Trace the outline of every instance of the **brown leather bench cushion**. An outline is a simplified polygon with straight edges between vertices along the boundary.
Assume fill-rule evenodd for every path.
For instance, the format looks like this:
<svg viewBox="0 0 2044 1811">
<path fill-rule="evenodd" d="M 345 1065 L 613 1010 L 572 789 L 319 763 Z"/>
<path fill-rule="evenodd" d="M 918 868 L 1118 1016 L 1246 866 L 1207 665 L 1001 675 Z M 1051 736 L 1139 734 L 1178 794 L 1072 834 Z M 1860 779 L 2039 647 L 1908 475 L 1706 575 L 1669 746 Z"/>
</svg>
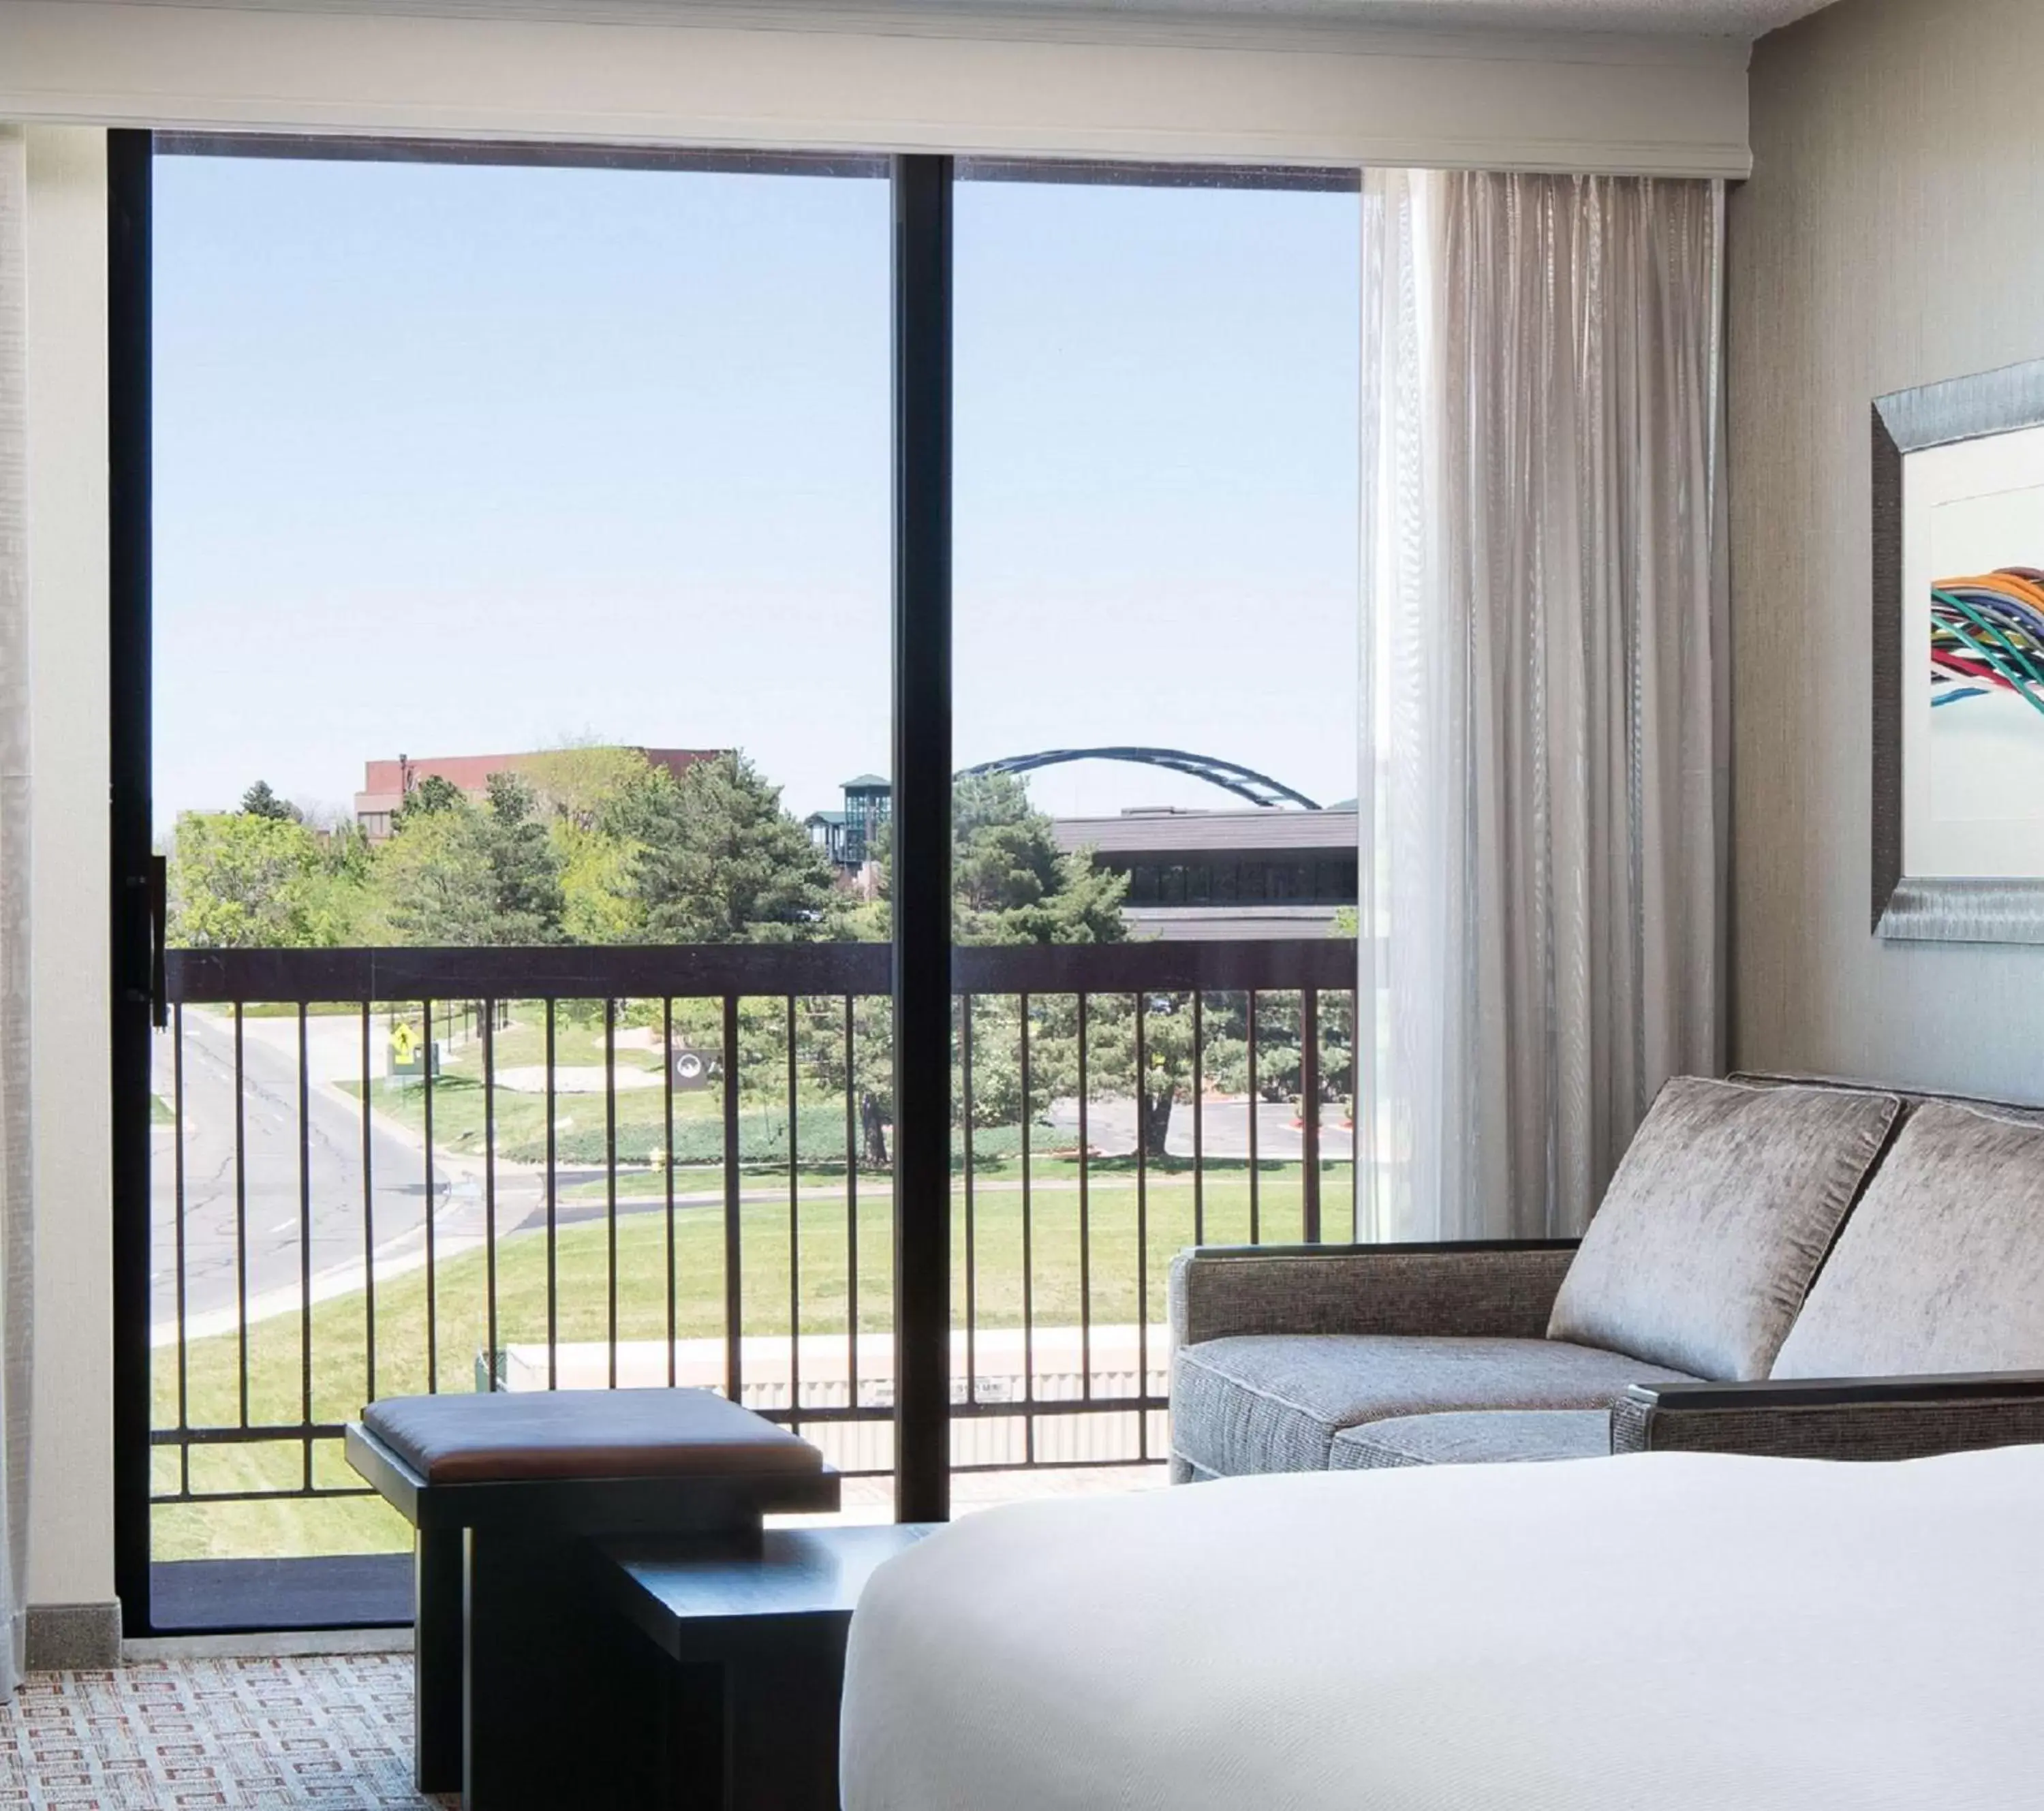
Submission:
<svg viewBox="0 0 2044 1811">
<path fill-rule="evenodd" d="M 816 1473 L 822 1466 L 816 1448 L 711 1391 L 693 1389 L 629 1389 L 451 1394 L 386 1399 L 364 1409 L 363 1425 L 430 1485 L 493 1482 Z"/>
</svg>

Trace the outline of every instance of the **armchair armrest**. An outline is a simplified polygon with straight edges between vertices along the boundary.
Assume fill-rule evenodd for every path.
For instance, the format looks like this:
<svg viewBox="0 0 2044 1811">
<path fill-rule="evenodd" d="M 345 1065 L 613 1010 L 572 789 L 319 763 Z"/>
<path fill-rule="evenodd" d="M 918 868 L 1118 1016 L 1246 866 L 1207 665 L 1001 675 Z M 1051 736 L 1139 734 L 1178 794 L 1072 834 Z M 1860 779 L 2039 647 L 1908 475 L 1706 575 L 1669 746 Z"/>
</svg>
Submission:
<svg viewBox="0 0 2044 1811">
<path fill-rule="evenodd" d="M 1252 1334 L 1372 1334 L 1540 1337 L 1576 1248 L 1574 1240 L 1198 1248 L 1181 1253 L 1172 1266 L 1168 1302 L 1174 1342 L 1181 1347 L 1228 1336 Z"/>
<path fill-rule="evenodd" d="M 1896 1378 L 1759 1381 L 1749 1382 L 1634 1384 L 1612 1406 L 1613 1452 L 1681 1450 L 1845 1460 L 1892 1460 L 2014 1444 L 2044 1443 L 2044 1372 L 2028 1371 Z"/>
</svg>

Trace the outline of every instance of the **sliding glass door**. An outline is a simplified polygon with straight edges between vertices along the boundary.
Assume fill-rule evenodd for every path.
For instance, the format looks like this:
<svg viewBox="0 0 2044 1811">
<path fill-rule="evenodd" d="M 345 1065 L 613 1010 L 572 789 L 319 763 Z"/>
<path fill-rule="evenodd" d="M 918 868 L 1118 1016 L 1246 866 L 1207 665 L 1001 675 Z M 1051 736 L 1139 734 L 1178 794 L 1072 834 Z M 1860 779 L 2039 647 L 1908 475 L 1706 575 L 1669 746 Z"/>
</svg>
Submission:
<svg viewBox="0 0 2044 1811">
<path fill-rule="evenodd" d="M 847 1473 L 851 1513 L 891 1515 L 893 1213 L 886 918 L 873 879 L 886 844 L 890 725 L 890 227 L 886 163 L 453 152 L 409 146 L 159 140 L 151 166 L 152 842 L 167 867 L 166 1027 L 149 1040 L 148 1551 L 156 1626 L 404 1615 L 409 1532 L 344 1467 L 336 1435 L 367 1399 L 407 1392 L 694 1384 L 724 1390 L 817 1438 Z"/>
<path fill-rule="evenodd" d="M 1350 1236 L 1350 1052 L 1354 965 L 1359 271 L 1354 178 L 1343 174 L 966 163 L 955 197 L 955 702 L 959 968 L 955 1400 L 974 1405 L 952 1428 L 962 1504 L 1051 1489 L 1132 1487 L 1162 1481 L 1170 1355 L 1165 1298 L 1171 1257 L 1189 1244 Z"/>
<path fill-rule="evenodd" d="M 1166 1450 L 1167 1266 L 1188 1242 L 1346 1236 L 1350 1217 L 1357 230 L 1352 179 L 1301 175 L 115 135 L 115 756 L 121 1587 L 133 1631 L 406 1618 L 405 1532 L 344 1467 L 337 1436 L 367 1399 L 410 1392 L 699 1385 L 793 1426 L 845 1472 L 847 1516 L 921 1519 L 1020 1495 L 1160 1482 Z"/>
</svg>

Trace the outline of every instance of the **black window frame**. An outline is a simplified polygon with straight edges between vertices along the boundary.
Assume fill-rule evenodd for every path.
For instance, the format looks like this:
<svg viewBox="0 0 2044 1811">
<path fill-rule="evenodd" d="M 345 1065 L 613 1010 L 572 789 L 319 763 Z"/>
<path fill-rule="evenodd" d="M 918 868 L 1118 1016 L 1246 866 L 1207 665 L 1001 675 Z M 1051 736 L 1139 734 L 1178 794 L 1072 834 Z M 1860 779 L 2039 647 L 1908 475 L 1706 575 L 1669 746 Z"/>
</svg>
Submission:
<svg viewBox="0 0 2044 1811">
<path fill-rule="evenodd" d="M 159 1634 L 152 1604 L 150 1047 L 161 1004 L 161 871 L 152 852 L 151 594 L 152 210 L 153 163 L 161 156 L 888 177 L 893 198 L 893 789 L 892 805 L 896 1096 L 896 1515 L 905 1522 L 947 1520 L 950 1505 L 951 564 L 951 199 L 959 181 L 1357 193 L 1361 172 L 1349 167 L 909 155 L 329 134 L 154 130 L 110 129 L 107 136 L 110 633 L 110 925 L 113 954 L 110 1079 L 113 1195 L 115 1575 L 129 1636 Z M 1231 897 L 1231 863 L 1208 869 L 1215 902 Z"/>
</svg>

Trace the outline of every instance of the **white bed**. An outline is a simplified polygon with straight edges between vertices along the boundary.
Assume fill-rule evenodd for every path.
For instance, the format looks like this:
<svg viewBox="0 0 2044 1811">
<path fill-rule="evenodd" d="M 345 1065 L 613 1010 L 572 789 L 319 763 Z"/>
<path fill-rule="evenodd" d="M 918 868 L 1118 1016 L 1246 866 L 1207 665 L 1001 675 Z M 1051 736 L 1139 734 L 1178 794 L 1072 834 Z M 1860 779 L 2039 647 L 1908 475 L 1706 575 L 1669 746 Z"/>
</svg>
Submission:
<svg viewBox="0 0 2044 1811">
<path fill-rule="evenodd" d="M 1460 1467 L 1243 1479 L 1119 1498 L 1020 1505 L 969 1517 L 881 1568 L 859 1604 L 851 1632 L 843 1722 L 845 1811 L 2034 1811 L 2044 1805 L 2044 1447 L 1855 1466 L 1677 1454 L 1521 1466 Z"/>
</svg>

